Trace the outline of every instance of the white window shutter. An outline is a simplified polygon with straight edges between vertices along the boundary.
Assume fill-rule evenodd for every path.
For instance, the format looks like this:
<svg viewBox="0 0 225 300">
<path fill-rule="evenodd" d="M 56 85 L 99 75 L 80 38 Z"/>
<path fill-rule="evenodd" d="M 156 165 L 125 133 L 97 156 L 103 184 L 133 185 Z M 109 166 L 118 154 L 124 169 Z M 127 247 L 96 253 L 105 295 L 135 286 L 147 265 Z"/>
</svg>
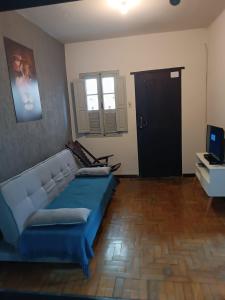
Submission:
<svg viewBox="0 0 225 300">
<path fill-rule="evenodd" d="M 117 128 L 117 132 L 124 132 L 128 131 L 127 112 L 126 90 L 126 84 L 125 77 L 121 76 L 117 76 L 119 77 L 116 77 L 116 118 Z"/>
<path fill-rule="evenodd" d="M 75 80 L 73 83 L 74 91 L 75 103 L 76 117 L 77 123 L 77 127 L 78 133 L 88 133 L 90 132 L 89 119 L 87 108 L 87 104 L 86 97 L 84 80 Z"/>
<path fill-rule="evenodd" d="M 88 112 L 89 120 L 89 125 L 90 133 L 99 134 L 100 134 L 102 130 L 101 128 L 101 124 L 100 111 L 90 111 Z"/>
<path fill-rule="evenodd" d="M 117 132 L 117 123 L 116 110 L 104 110 L 104 133 L 106 134 L 113 133 Z"/>
</svg>

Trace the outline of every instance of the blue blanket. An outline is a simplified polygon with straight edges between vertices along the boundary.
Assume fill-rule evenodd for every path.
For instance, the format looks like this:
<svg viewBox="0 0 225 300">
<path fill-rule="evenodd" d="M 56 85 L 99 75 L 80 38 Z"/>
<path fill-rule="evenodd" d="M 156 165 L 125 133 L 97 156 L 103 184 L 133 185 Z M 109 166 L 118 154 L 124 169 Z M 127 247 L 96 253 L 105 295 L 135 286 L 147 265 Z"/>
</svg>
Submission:
<svg viewBox="0 0 225 300">
<path fill-rule="evenodd" d="M 78 263 L 82 266 L 84 273 L 88 276 L 89 271 L 88 268 L 89 259 L 94 255 L 92 247 L 93 242 L 104 215 L 105 210 L 110 199 L 113 191 L 116 185 L 116 181 L 112 174 L 106 177 L 99 177 L 77 178 L 71 182 L 67 188 L 45 208 L 47 209 L 64 208 L 76 208 L 83 207 L 91 209 L 91 211 L 87 223 L 74 225 L 63 225 L 36 227 L 33 227 L 25 229 L 21 236 L 19 243 L 19 252 L 26 258 L 32 259 L 32 258 L 55 257 L 64 260 L 69 260 Z"/>
</svg>

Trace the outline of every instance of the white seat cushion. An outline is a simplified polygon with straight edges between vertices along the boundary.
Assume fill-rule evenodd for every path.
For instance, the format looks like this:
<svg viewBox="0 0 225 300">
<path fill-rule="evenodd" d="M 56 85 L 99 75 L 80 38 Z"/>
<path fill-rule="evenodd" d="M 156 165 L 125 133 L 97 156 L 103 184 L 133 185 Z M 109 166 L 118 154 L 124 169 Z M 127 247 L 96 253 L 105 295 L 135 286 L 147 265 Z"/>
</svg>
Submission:
<svg viewBox="0 0 225 300">
<path fill-rule="evenodd" d="M 62 208 L 58 209 L 41 209 L 37 211 L 27 219 L 26 225 L 27 227 L 34 226 L 45 226 L 62 225 L 66 225 L 77 224 L 86 223 L 91 210 L 90 210 L 86 208 Z"/>
<path fill-rule="evenodd" d="M 108 176 L 111 170 L 111 168 L 109 167 L 93 167 L 89 168 L 81 168 L 76 172 L 76 176 Z"/>
<path fill-rule="evenodd" d="M 37 210 L 44 207 L 62 191 L 63 191 L 70 181 L 74 179 L 78 167 L 70 151 L 68 150 L 64 150 L 59 153 L 19 175 L 8 180 L 0 185 L 0 228 L 6 241 L 16 246 L 20 234 L 21 234 L 24 229 L 27 219 Z"/>
</svg>

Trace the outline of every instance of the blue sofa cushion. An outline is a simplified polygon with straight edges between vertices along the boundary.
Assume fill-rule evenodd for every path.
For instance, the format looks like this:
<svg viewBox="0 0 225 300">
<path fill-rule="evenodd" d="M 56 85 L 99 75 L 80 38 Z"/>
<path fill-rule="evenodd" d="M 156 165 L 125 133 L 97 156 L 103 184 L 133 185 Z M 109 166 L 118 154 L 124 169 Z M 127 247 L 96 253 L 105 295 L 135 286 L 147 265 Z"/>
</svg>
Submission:
<svg viewBox="0 0 225 300">
<path fill-rule="evenodd" d="M 69 186 L 51 203 L 45 209 L 70 208 L 74 208 L 85 207 L 91 210 L 87 223 L 74 225 L 60 225 L 44 227 L 33 227 L 25 229 L 21 236 L 19 244 L 20 253 L 25 257 L 28 258 L 55 257 L 66 260 L 71 260 L 81 264 L 86 275 L 88 275 L 88 266 L 89 260 L 93 255 L 92 245 L 106 208 L 116 184 L 114 176 L 110 174 L 108 177 L 77 178 L 69 184 Z"/>
</svg>

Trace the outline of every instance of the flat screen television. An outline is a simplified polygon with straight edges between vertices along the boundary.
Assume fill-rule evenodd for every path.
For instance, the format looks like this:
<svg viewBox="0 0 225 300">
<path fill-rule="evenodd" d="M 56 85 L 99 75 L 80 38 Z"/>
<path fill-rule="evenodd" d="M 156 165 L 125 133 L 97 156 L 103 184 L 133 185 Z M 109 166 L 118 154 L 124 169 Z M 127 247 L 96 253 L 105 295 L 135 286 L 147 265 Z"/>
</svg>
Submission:
<svg viewBox="0 0 225 300">
<path fill-rule="evenodd" d="M 223 128 L 218 127 L 210 125 L 208 125 L 207 128 L 206 150 L 206 151 L 212 155 L 215 160 L 219 163 L 223 163 L 224 161 L 224 132 Z"/>
</svg>

